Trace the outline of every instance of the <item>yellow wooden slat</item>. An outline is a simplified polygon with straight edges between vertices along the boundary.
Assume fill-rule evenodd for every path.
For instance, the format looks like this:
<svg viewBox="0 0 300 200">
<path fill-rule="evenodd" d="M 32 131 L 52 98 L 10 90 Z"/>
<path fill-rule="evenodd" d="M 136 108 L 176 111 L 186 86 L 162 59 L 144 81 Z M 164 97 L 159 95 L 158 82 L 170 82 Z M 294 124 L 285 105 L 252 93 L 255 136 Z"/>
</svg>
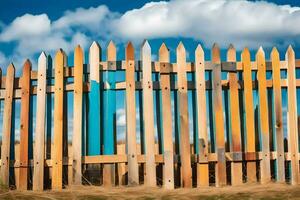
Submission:
<svg viewBox="0 0 300 200">
<path fill-rule="evenodd" d="M 261 46 L 256 55 L 257 66 L 258 70 L 257 74 L 258 86 L 259 109 L 259 129 L 261 141 L 261 150 L 263 154 L 263 157 L 260 163 L 260 180 L 262 184 L 264 184 L 270 182 L 271 178 L 270 169 L 270 156 L 269 151 L 270 153 L 269 140 L 269 126 L 268 105 L 267 99 L 266 78 L 266 74 L 265 55 L 263 50 Z"/>
<path fill-rule="evenodd" d="M 220 50 L 218 45 L 214 44 L 212 48 L 212 62 L 217 65 L 213 68 L 212 75 L 212 85 L 213 93 L 212 91 L 213 103 L 213 107 L 214 123 L 216 139 L 216 152 L 218 157 L 218 161 L 216 164 L 215 170 L 216 180 L 216 185 L 217 187 L 226 185 L 226 171 L 225 148 L 225 143 L 224 124 L 223 111 L 222 100 L 222 96 L 221 73 L 221 66 L 219 65 L 221 61 L 220 58 Z"/>
<path fill-rule="evenodd" d="M 288 117 L 287 115 L 288 121 L 287 125 L 288 133 L 288 151 L 291 155 L 291 172 L 290 170 L 291 178 L 291 184 L 295 185 L 299 183 L 299 169 L 298 138 L 298 129 L 297 106 L 296 83 L 295 78 L 296 80 L 295 65 L 295 55 L 294 51 L 290 45 L 286 53 L 285 58 L 287 62 L 287 67 L 288 89 L 287 88 L 288 95 Z"/>
<path fill-rule="evenodd" d="M 126 106 L 126 131 L 128 162 L 128 185 L 137 185 L 139 184 L 137 155 L 136 132 L 136 113 L 135 90 L 135 74 L 134 68 L 135 70 L 134 55 L 134 48 L 131 42 L 128 42 L 126 49 L 126 58 L 127 62 L 126 73 Z"/>
<path fill-rule="evenodd" d="M 63 109 L 64 101 L 64 79 L 63 68 L 65 64 L 65 53 L 61 49 L 56 53 L 55 60 L 55 83 L 54 106 L 54 135 L 52 155 L 53 164 L 52 171 L 52 189 L 62 189 L 62 175 L 63 171 L 62 166 L 63 148 L 63 144 L 64 124 L 63 125 L 64 117 L 64 107 Z"/>
<path fill-rule="evenodd" d="M 229 93 L 230 115 L 230 122 L 231 132 L 230 151 L 240 155 L 240 158 L 242 158 L 241 153 L 242 149 L 241 142 L 241 138 L 240 115 L 240 110 L 238 84 L 238 80 L 237 73 L 235 72 L 230 72 L 228 73 L 229 85 Z M 232 163 L 231 161 L 231 184 L 234 185 L 240 185 L 243 183 L 242 162 L 238 161 L 237 162 L 233 161 Z M 232 62 L 236 62 L 236 51 L 235 49 L 231 44 L 227 52 L 227 61 Z"/>
<path fill-rule="evenodd" d="M 189 126 L 188 104 L 187 87 L 186 62 L 186 52 L 182 42 L 180 42 L 178 46 L 176 51 L 177 57 L 177 64 L 178 68 L 177 75 L 178 93 L 179 119 L 179 123 L 180 131 L 179 129 L 180 139 L 180 151 L 181 161 L 182 187 L 187 188 L 192 187 L 192 173 L 191 166 L 190 149 Z"/>
<path fill-rule="evenodd" d="M 272 66 L 273 88 L 273 96 L 274 116 L 275 127 L 272 128 L 277 132 L 275 132 L 276 142 L 277 157 L 276 164 L 277 162 L 276 171 L 276 176 L 277 182 L 284 182 L 285 180 L 284 153 L 284 135 L 283 131 L 282 106 L 282 95 L 281 91 L 280 74 L 280 59 L 279 54 L 276 48 L 273 48 L 271 54 Z"/>
<path fill-rule="evenodd" d="M 170 73 L 166 65 L 161 65 L 160 74 L 161 86 L 162 108 L 162 116 L 163 140 L 164 160 L 165 162 L 163 168 L 163 187 L 167 189 L 174 189 L 174 169 L 173 148 L 172 125 L 172 116 L 171 101 L 170 78 Z M 170 57 L 168 47 L 163 43 L 159 50 L 159 62 L 169 62 Z"/>
</svg>

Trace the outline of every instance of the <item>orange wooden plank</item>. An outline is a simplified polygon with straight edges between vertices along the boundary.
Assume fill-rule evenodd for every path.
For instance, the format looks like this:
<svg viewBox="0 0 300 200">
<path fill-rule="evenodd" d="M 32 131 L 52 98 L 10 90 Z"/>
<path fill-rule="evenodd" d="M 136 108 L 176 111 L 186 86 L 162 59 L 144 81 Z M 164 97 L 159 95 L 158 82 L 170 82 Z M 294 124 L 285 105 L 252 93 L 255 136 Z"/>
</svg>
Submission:
<svg viewBox="0 0 300 200">
<path fill-rule="evenodd" d="M 47 67 L 47 58 L 46 53 L 42 52 L 38 60 L 38 73 L 37 88 L 38 86 L 37 93 L 37 99 L 36 104 L 37 108 L 36 117 L 36 127 L 35 138 L 34 153 L 33 188 L 34 191 L 42 191 L 44 188 L 44 171 L 45 149 L 45 132 L 46 110 L 46 95 L 47 79 L 46 75 Z"/>
<path fill-rule="evenodd" d="M 128 168 L 128 185 L 132 186 L 133 185 L 137 185 L 139 184 L 137 154 L 136 130 L 136 112 L 135 89 L 135 74 L 134 51 L 134 47 L 130 41 L 127 45 L 125 54 L 126 54 L 127 67 L 126 68 L 126 138 L 127 146 Z"/>
<path fill-rule="evenodd" d="M 63 123 L 64 119 L 64 107 L 63 109 L 64 101 L 64 72 L 63 68 L 65 65 L 66 58 L 65 54 L 61 48 L 56 54 L 55 59 L 55 83 L 54 106 L 54 135 L 52 155 L 53 164 L 52 169 L 52 189 L 62 189 L 62 175 L 63 171 L 62 167 L 63 151 L 63 141 L 64 127 Z"/>
<path fill-rule="evenodd" d="M 162 111 L 163 145 L 164 158 L 163 173 L 163 187 L 166 189 L 174 189 L 174 157 L 173 148 L 172 125 L 172 116 L 171 101 L 170 78 L 170 72 L 167 65 L 161 65 L 160 74 L 161 97 L 162 97 Z M 169 51 L 164 42 L 159 49 L 159 62 L 169 62 L 170 58 Z"/>
<path fill-rule="evenodd" d="M 206 112 L 206 99 L 205 76 L 205 67 L 204 52 L 201 46 L 198 44 L 195 54 L 195 76 L 196 78 L 195 83 L 197 102 L 197 118 L 198 138 L 199 154 L 198 156 L 202 162 L 197 164 L 197 186 L 209 186 L 209 167 L 207 159 L 208 153 L 208 138 Z"/>
<path fill-rule="evenodd" d="M 79 45 L 75 48 L 74 55 L 74 109 L 73 130 L 74 130 L 73 135 L 72 145 L 73 151 L 73 177 L 72 182 L 76 185 L 80 185 L 82 182 L 82 165 L 81 161 L 82 153 L 82 142 L 83 126 L 82 121 L 83 123 L 83 69 L 84 57 L 84 53 L 81 47 Z"/>
<path fill-rule="evenodd" d="M 288 96 L 288 130 L 288 151 L 291 155 L 291 184 L 295 185 L 299 183 L 299 156 L 298 151 L 299 153 L 298 146 L 298 130 L 297 105 L 296 84 L 295 61 L 295 55 L 294 51 L 290 45 L 286 53 L 285 58 L 287 62 Z"/>
<path fill-rule="evenodd" d="M 261 138 L 261 148 L 263 155 L 262 159 L 260 163 L 260 180 L 262 184 L 263 184 L 267 183 L 271 181 L 270 166 L 270 153 L 269 141 L 270 143 L 269 136 L 269 126 L 268 105 L 267 97 L 266 80 L 266 74 L 265 55 L 263 50 L 261 46 L 256 55 L 257 66 L 258 70 L 257 75 L 258 87 L 259 109 L 259 126 Z"/>
<path fill-rule="evenodd" d="M 187 97 L 188 90 L 187 86 L 186 63 L 186 52 L 182 42 L 180 42 L 176 50 L 177 54 L 177 63 L 178 69 L 177 73 L 178 95 L 178 102 L 180 119 L 179 123 L 180 128 L 179 132 L 180 136 L 180 156 L 181 162 L 182 186 L 186 188 L 192 187 L 192 175 L 191 164 L 190 149 L 189 126 L 188 103 L 188 95 Z"/>
<path fill-rule="evenodd" d="M 212 62 L 217 65 L 213 68 L 212 75 L 212 87 L 213 91 L 212 95 L 213 99 L 213 107 L 214 123 L 216 138 L 216 152 L 218 157 L 218 161 L 217 161 L 215 170 L 216 178 L 216 185 L 217 187 L 226 185 L 226 170 L 225 149 L 225 145 L 224 122 L 223 115 L 222 96 L 221 73 L 221 69 L 220 62 L 221 64 L 220 55 L 220 50 L 217 44 L 214 44 L 212 48 Z"/>
<path fill-rule="evenodd" d="M 30 78 L 31 64 L 29 60 L 26 60 L 23 67 L 22 84 L 21 104 L 20 125 L 20 151 L 19 158 L 20 162 L 19 175 L 19 180 L 17 185 L 17 189 L 22 190 L 27 190 L 28 186 L 28 170 L 29 170 L 28 166 L 28 162 L 29 144 L 28 145 L 29 139 L 29 124 L 30 102 Z"/>
<path fill-rule="evenodd" d="M 230 151 L 235 153 L 236 155 L 240 155 L 240 159 L 242 159 L 242 155 L 241 153 L 242 149 L 241 142 L 241 137 L 240 116 L 239 93 L 238 86 L 239 88 L 237 73 L 235 72 L 230 72 L 228 73 L 229 85 L 229 93 L 230 115 L 230 133 L 231 131 Z M 243 179 L 242 164 L 241 160 L 237 161 L 235 161 L 231 162 L 231 184 L 234 185 L 240 185 L 243 183 Z M 227 61 L 230 62 L 236 62 L 236 51 L 235 49 L 231 44 L 227 52 Z"/>
<path fill-rule="evenodd" d="M 10 147 L 11 139 L 12 117 L 12 111 L 13 95 L 14 81 L 15 69 L 13 64 L 10 64 L 7 69 L 6 76 L 6 81 L 5 86 L 6 84 L 5 95 L 4 103 L 3 122 L 2 136 L 1 157 L 1 178 L 2 184 L 6 185 L 7 187 L 9 184 L 9 179 L 10 157 Z"/>
<path fill-rule="evenodd" d="M 252 73 L 250 55 L 249 49 L 245 48 L 242 53 L 241 57 L 243 69 L 243 73 L 244 95 L 244 104 L 245 120 L 244 118 L 246 131 L 245 151 L 250 153 L 255 152 L 255 134 L 254 113 L 253 99 L 252 78 Z M 247 182 L 256 182 L 256 162 L 249 162 L 251 161 L 247 162 Z"/>
<path fill-rule="evenodd" d="M 151 49 L 149 43 L 146 41 L 144 41 L 141 51 L 141 56 L 143 71 L 142 73 L 143 77 L 142 83 L 143 87 L 143 114 L 145 142 L 146 166 L 146 178 L 145 182 L 147 186 L 153 187 L 156 186 L 156 177 L 155 152 L 155 145 L 154 126 L 153 93 L 152 75 L 151 64 Z"/>
<path fill-rule="evenodd" d="M 282 98 L 280 78 L 280 59 L 279 54 L 276 48 L 273 48 L 271 54 L 272 67 L 273 87 L 273 108 L 274 112 L 273 119 L 273 126 L 275 125 L 274 130 L 275 130 L 276 140 L 276 148 L 277 154 L 276 165 L 277 163 L 276 170 L 276 176 L 277 182 L 284 182 L 285 180 L 284 153 L 284 135 L 283 130 L 282 109 Z"/>
</svg>

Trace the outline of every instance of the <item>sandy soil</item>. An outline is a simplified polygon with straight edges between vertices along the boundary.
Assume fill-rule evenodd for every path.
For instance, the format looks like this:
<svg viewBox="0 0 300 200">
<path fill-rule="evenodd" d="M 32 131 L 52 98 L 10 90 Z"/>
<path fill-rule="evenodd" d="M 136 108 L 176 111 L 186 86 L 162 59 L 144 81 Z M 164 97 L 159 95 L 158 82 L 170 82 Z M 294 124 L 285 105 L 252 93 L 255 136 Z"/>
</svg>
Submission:
<svg viewBox="0 0 300 200">
<path fill-rule="evenodd" d="M 237 199 L 241 200 L 246 199 L 300 199 L 300 186 L 292 186 L 284 184 L 269 184 L 267 185 L 246 185 L 238 187 L 233 187 L 231 186 L 220 188 L 211 187 L 207 188 L 179 189 L 170 191 L 159 188 L 146 188 L 142 186 L 138 187 L 122 187 L 107 189 L 101 187 L 91 186 L 85 186 L 68 188 L 61 191 L 53 191 L 37 192 L 27 191 L 21 192 L 19 191 L 2 189 L 0 193 L 0 199 L 26 199 L 30 200 L 39 199 L 87 199 L 91 200 L 102 199 L 207 199 L 211 200 L 224 199 L 230 200 Z"/>
</svg>

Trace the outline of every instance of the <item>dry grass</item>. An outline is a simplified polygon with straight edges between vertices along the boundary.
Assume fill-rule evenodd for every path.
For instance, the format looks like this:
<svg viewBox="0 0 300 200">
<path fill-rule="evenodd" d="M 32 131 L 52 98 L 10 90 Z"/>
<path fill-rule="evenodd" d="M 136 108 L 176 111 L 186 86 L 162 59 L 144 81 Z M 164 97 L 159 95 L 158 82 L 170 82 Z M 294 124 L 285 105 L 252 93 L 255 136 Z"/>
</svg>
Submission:
<svg viewBox="0 0 300 200">
<path fill-rule="evenodd" d="M 207 199 L 211 200 L 218 199 L 225 199 L 230 200 L 237 199 L 241 200 L 246 199 L 300 199 L 300 186 L 292 186 L 284 184 L 269 184 L 267 185 L 246 185 L 238 187 L 233 187 L 231 186 L 220 188 L 211 187 L 207 188 L 179 189 L 170 191 L 159 188 L 131 187 L 122 187 L 107 189 L 101 187 L 91 186 L 85 186 L 68 188 L 61 191 L 52 191 L 38 192 L 26 191 L 22 192 L 13 190 L 2 189 L 0 192 L 0 199 L 26 199 L 30 200 L 39 199 L 59 199 L 63 200 L 76 199 L 86 199 L 90 200 L 103 199 L 172 199 Z"/>
</svg>

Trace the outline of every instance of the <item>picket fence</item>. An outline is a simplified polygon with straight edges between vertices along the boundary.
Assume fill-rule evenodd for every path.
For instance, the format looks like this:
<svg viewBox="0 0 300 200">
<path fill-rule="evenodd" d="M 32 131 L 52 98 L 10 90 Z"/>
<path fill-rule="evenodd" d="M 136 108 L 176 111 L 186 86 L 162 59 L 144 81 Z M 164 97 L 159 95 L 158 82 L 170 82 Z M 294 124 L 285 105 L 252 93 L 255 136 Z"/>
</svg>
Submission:
<svg viewBox="0 0 300 200">
<path fill-rule="evenodd" d="M 150 44 L 146 41 L 141 45 L 140 60 L 135 60 L 133 44 L 128 43 L 125 50 L 125 60 L 116 61 L 116 46 L 111 41 L 107 48 L 107 61 L 101 61 L 101 47 L 94 41 L 89 50 L 88 64 L 84 64 L 84 52 L 80 46 L 76 47 L 74 53 L 74 66 L 68 66 L 66 54 L 63 50 L 58 50 L 52 63 L 51 57 L 43 53 L 38 57 L 38 71 L 32 71 L 29 59 L 24 63 L 22 77 L 16 77 L 13 64 L 9 65 L 5 76 L 1 75 L 0 103 L 4 102 L 1 156 L 1 183 L 22 190 L 32 189 L 38 191 L 46 189 L 61 189 L 69 185 L 93 184 L 107 186 L 127 185 L 131 186 L 143 184 L 150 187 L 161 186 L 168 189 L 197 187 L 235 185 L 258 182 L 265 184 L 272 181 L 299 184 L 299 165 L 297 89 L 300 85 L 300 80 L 296 78 L 296 68 L 300 68 L 300 60 L 296 60 L 292 46 L 287 49 L 285 60 L 281 61 L 278 51 L 274 47 L 267 62 L 262 47 L 257 51 L 255 61 L 250 61 L 250 52 L 246 47 L 241 54 L 241 61 L 236 61 L 236 50 L 232 45 L 228 48 L 226 61 L 221 61 L 219 47 L 215 44 L 212 48 L 210 61 L 205 61 L 204 51 L 200 45 L 195 49 L 195 62 L 186 62 L 186 50 L 181 42 L 176 49 L 176 63 L 170 63 L 170 54 L 165 44 L 161 45 L 158 55 L 158 61 L 152 61 Z M 124 90 L 126 117 L 126 139 L 123 143 L 116 140 L 116 101 L 123 101 L 115 97 L 118 90 Z M 72 141 L 68 143 L 66 93 L 73 93 L 73 128 Z M 21 98 L 20 121 L 20 143 L 16 144 L 14 134 L 15 107 L 14 102 Z M 36 95 L 36 123 L 32 128 L 33 112 L 32 97 Z M 116 82 L 117 71 L 125 71 L 125 81 Z M 283 116 L 283 98 L 287 98 L 287 121 Z M 137 122 L 141 130 L 140 137 L 137 137 Z M 51 118 L 53 118 L 53 134 L 51 137 Z M 224 72 L 227 78 L 222 80 Z M 141 115 L 137 121 L 137 112 Z M 51 106 L 54 102 L 54 112 Z M 36 133 L 33 139 L 33 129 Z"/>
</svg>

